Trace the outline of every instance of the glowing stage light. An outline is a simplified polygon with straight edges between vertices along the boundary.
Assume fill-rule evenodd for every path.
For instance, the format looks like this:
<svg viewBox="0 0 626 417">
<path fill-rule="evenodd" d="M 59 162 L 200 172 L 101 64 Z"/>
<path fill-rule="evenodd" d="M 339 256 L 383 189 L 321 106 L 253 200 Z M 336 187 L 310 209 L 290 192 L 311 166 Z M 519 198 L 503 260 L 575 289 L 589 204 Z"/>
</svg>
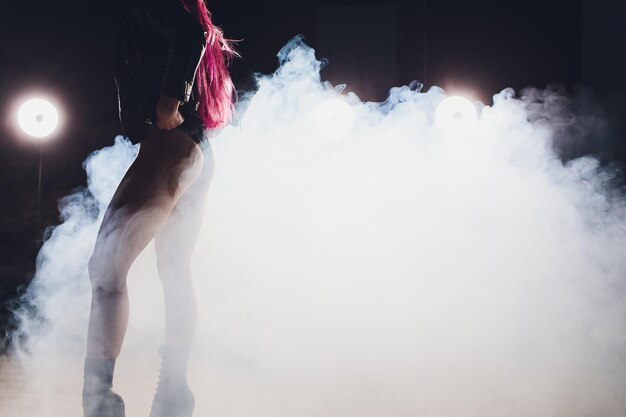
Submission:
<svg viewBox="0 0 626 417">
<path fill-rule="evenodd" d="M 57 109 L 49 102 L 43 99 L 37 98 L 28 100 L 22 104 L 18 111 L 17 117 L 19 126 L 29 135 L 38 138 L 42 138 L 48 136 L 54 132 L 58 125 L 59 119 L 59 115 Z"/>
<path fill-rule="evenodd" d="M 438 127 L 446 133 L 455 134 L 461 134 L 465 133 L 476 124 L 478 117 L 477 111 L 473 103 L 469 100 L 460 96 L 451 96 L 443 100 L 439 105 L 435 113 L 435 121 Z"/>
<path fill-rule="evenodd" d="M 332 138 L 339 138 L 345 136 L 352 128 L 354 121 L 354 114 L 350 106 L 342 100 L 337 98 L 333 98 L 325 101 L 320 104 L 316 110 L 315 119 L 317 130 L 324 136 Z"/>
</svg>

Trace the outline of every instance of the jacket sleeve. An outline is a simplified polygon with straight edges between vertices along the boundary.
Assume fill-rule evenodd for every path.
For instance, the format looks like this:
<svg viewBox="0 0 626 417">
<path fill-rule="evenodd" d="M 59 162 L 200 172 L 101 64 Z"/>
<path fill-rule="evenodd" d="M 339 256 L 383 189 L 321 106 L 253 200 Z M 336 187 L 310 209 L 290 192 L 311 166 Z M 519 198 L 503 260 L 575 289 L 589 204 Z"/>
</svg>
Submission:
<svg viewBox="0 0 626 417">
<path fill-rule="evenodd" d="M 189 13 L 185 10 L 179 0 L 143 0 L 143 4 L 169 43 L 167 57 L 160 88 L 162 94 L 175 98 L 183 102 L 189 101 L 197 69 L 206 47 L 206 34 L 201 24 Z"/>
</svg>

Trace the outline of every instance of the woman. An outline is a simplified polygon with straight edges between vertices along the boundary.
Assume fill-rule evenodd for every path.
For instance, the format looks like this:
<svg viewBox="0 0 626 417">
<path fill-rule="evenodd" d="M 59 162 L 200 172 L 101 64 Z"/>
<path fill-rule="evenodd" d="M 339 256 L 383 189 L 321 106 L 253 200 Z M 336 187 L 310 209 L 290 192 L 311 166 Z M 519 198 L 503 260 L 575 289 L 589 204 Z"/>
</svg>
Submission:
<svg viewBox="0 0 626 417">
<path fill-rule="evenodd" d="M 115 361 L 120 352 L 128 321 L 127 273 L 135 258 L 154 237 L 158 270 L 164 289 L 166 327 L 166 340 L 162 350 L 162 368 L 150 416 L 184 417 L 192 415 L 195 399 L 186 382 L 186 370 L 195 322 L 195 302 L 189 263 L 201 221 L 202 205 L 212 173 L 212 161 L 208 138 L 231 120 L 233 87 L 226 65 L 234 53 L 219 29 L 214 26 L 203 0 L 126 0 L 119 36 L 115 78 L 118 88 L 121 120 L 131 141 L 140 144 L 140 152 L 118 187 L 104 217 L 89 264 L 89 271 L 93 292 L 88 334 L 83 393 L 83 409 L 86 417 L 124 417 L 124 403 L 120 396 L 111 390 Z"/>
</svg>

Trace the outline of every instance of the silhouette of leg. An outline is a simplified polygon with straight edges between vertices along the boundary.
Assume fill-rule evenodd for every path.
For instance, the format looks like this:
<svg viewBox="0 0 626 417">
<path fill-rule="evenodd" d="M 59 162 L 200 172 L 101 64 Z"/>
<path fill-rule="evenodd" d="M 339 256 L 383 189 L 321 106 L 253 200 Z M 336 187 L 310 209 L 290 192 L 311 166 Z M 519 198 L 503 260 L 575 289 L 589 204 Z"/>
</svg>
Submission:
<svg viewBox="0 0 626 417">
<path fill-rule="evenodd" d="M 171 214 L 155 239 L 158 273 L 163 285 L 165 308 L 166 338 L 162 351 L 162 362 L 157 390 L 150 413 L 150 417 L 180 417 L 191 416 L 194 405 L 194 397 L 187 383 L 186 374 L 192 340 L 195 332 L 196 314 L 196 302 L 190 265 L 192 254 L 202 225 L 206 196 L 213 171 L 213 160 L 210 147 L 204 151 L 204 165 L 200 176 L 178 201 Z"/>
<path fill-rule="evenodd" d="M 166 338 L 166 346 L 190 346 L 193 337 L 195 324 L 195 297 L 190 266 L 191 258 L 202 224 L 206 197 L 213 172 L 213 159 L 210 147 L 204 152 L 204 162 L 202 172 L 198 178 L 179 200 L 162 228 L 155 239 L 158 273 L 163 285 L 165 306 Z"/>
</svg>

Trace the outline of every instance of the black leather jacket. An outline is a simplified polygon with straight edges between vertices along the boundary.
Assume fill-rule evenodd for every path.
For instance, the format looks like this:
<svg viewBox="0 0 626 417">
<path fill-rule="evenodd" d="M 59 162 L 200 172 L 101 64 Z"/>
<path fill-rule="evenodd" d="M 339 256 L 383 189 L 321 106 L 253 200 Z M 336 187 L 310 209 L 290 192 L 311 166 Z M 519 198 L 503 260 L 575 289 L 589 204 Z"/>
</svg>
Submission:
<svg viewBox="0 0 626 417">
<path fill-rule="evenodd" d="M 118 90 L 120 117 L 126 131 L 132 142 L 136 143 L 144 139 L 154 122 L 156 105 L 161 94 L 179 99 L 182 103 L 180 113 L 191 112 L 197 110 L 197 103 L 193 102 L 192 89 L 197 68 L 206 46 L 205 31 L 198 21 L 184 9 L 179 0 L 126 0 L 118 36 L 115 78 Z"/>
</svg>

